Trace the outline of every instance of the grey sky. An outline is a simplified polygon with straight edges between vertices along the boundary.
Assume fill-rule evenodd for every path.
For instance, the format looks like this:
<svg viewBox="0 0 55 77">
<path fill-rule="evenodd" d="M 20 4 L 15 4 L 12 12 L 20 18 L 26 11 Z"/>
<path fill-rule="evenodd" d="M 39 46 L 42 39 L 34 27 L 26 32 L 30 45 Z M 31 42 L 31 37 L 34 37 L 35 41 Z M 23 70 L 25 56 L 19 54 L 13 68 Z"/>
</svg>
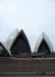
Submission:
<svg viewBox="0 0 55 77">
<path fill-rule="evenodd" d="M 30 44 L 32 48 L 33 49 L 35 45 L 36 41 L 37 43 L 37 38 L 39 37 L 42 32 L 46 32 L 44 33 L 48 36 L 52 43 L 54 48 L 55 48 L 55 0 L 1 0 L 0 3 L 0 39 L 1 41 L 5 41 L 10 33 L 14 30 L 18 28 L 19 32 L 21 30 L 19 29 L 24 29 L 24 31 L 26 34 L 29 40 Z"/>
</svg>

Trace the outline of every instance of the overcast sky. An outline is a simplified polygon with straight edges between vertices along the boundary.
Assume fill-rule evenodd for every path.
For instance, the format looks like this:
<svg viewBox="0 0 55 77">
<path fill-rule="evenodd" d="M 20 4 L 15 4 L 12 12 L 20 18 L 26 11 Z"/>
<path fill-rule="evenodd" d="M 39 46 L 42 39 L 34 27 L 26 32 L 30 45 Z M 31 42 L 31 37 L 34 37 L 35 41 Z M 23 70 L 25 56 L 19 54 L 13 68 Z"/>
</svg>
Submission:
<svg viewBox="0 0 55 77">
<path fill-rule="evenodd" d="M 36 43 L 38 38 L 41 34 L 42 32 L 46 32 L 44 33 L 48 36 L 52 43 L 54 48 L 55 48 L 55 0 L 0 0 L 0 39 L 1 41 L 5 41 L 10 33 L 16 29 L 18 28 L 19 32 L 22 28 L 26 34 L 26 36 L 27 36 L 30 43 L 32 49 L 34 48 L 35 44 Z"/>
</svg>

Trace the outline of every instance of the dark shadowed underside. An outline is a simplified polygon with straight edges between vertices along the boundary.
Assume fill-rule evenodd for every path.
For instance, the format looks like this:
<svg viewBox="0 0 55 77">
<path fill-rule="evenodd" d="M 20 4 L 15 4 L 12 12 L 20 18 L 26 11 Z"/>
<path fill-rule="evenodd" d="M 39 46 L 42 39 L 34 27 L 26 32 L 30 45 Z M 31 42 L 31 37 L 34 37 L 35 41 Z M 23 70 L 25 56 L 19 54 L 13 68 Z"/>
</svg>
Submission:
<svg viewBox="0 0 55 77">
<path fill-rule="evenodd" d="M 49 47 L 45 40 L 43 39 L 41 43 L 37 52 L 37 54 L 44 55 L 51 54 L 50 48 Z"/>
<path fill-rule="evenodd" d="M 9 57 L 9 53 L 8 52 L 1 42 L 0 43 L 0 57 Z"/>
<path fill-rule="evenodd" d="M 24 32 L 22 31 L 24 30 L 21 30 L 14 42 L 10 50 L 11 50 L 12 55 L 14 55 L 18 54 L 22 52 L 23 54 L 23 52 L 31 54 L 29 53 L 31 53 L 31 49 L 27 38 Z"/>
</svg>

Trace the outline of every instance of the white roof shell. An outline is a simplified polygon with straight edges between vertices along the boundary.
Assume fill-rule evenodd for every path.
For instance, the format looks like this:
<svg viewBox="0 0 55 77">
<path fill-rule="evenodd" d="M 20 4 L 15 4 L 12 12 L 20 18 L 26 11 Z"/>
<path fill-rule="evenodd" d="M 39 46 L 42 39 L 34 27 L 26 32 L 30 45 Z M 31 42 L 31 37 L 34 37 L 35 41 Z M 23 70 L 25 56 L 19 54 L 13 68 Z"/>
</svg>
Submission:
<svg viewBox="0 0 55 77">
<path fill-rule="evenodd" d="M 10 34 L 12 35 L 9 35 L 7 39 L 5 44 L 8 49 L 10 50 L 11 47 L 13 43 L 19 32 L 17 28 L 15 31 Z"/>
<path fill-rule="evenodd" d="M 35 45 L 34 52 L 37 52 L 42 41 L 44 39 L 48 46 L 51 52 L 53 51 L 53 47 L 51 42 L 44 32 L 43 32 L 39 38 L 38 39 L 36 44 Z"/>
</svg>

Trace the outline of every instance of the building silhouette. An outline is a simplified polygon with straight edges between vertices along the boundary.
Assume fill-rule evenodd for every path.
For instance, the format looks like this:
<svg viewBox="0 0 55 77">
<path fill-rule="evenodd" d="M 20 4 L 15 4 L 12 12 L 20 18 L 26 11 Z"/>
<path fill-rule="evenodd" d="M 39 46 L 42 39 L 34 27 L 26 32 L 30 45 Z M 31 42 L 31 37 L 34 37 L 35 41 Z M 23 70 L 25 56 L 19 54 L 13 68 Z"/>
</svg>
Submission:
<svg viewBox="0 0 55 77">
<path fill-rule="evenodd" d="M 36 44 L 35 45 L 34 52 L 31 51 L 31 48 L 28 40 L 26 34 L 25 36 L 25 32 L 22 30 L 19 32 L 16 30 L 15 34 L 14 32 L 15 36 L 6 41 L 6 43 L 4 44 L 0 42 L 0 76 L 3 77 L 17 77 L 15 76 L 20 77 L 24 77 L 22 76 L 28 77 L 32 77 L 36 76 L 34 77 L 39 76 L 55 76 L 55 55 L 53 47 L 50 40 L 49 39 L 44 32 L 42 34 L 38 39 Z"/>
<path fill-rule="evenodd" d="M 34 52 L 37 52 L 37 55 L 40 57 L 46 57 L 47 55 L 51 55 L 53 51 L 53 47 L 51 42 L 44 32 L 43 32 L 39 38 L 38 39 L 34 49 Z"/>
</svg>

